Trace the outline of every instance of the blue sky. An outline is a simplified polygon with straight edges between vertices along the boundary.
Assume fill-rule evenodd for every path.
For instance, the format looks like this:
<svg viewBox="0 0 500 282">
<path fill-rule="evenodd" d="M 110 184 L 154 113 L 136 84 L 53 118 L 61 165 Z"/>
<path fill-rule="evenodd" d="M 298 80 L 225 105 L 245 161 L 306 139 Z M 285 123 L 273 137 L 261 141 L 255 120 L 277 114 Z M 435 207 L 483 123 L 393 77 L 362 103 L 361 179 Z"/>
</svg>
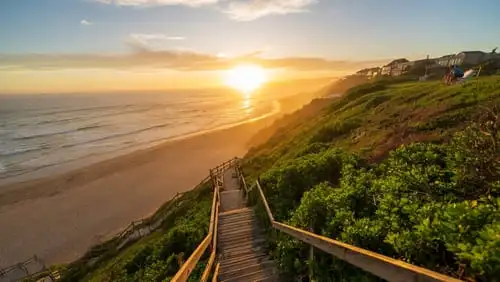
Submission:
<svg viewBox="0 0 500 282">
<path fill-rule="evenodd" d="M 167 53 L 167 57 L 157 57 L 163 60 L 172 60 L 172 54 L 183 58 L 154 68 L 164 67 L 168 69 L 203 71 L 226 66 L 219 64 L 199 67 L 200 61 L 251 54 L 263 60 L 270 59 L 275 61 L 263 61 L 266 66 L 304 70 L 336 68 L 361 67 L 358 63 L 348 64 L 353 61 L 370 62 L 400 57 L 419 58 L 426 55 L 437 56 L 467 50 L 479 50 L 488 51 L 500 44 L 499 25 L 500 1 L 495 0 L 255 0 L 1 0 L 0 6 L 0 77 L 15 64 L 17 72 L 20 68 L 41 71 L 60 69 L 72 69 L 73 62 L 76 68 L 117 69 L 148 65 L 151 61 L 134 55 L 148 50 L 148 56 Z M 121 59 L 131 63 L 120 63 L 101 60 L 101 56 L 111 54 L 124 55 Z M 307 58 L 311 60 L 297 62 L 296 58 Z M 129 60 L 128 56 L 136 56 Z"/>
<path fill-rule="evenodd" d="M 430 53 L 437 54 L 455 52 L 465 49 L 489 49 L 500 43 L 498 28 L 500 24 L 500 1 L 426 0 L 415 1 L 387 0 L 337 0 L 303 1 L 291 0 L 287 2 L 305 2 L 302 13 L 270 14 L 248 21 L 236 21 L 224 12 L 229 1 L 192 7 L 185 5 L 146 5 L 128 6 L 115 3 L 106 4 L 91 0 L 3 0 L 0 5 L 0 53 L 70 53 L 129 52 L 127 42 L 132 34 L 158 34 L 181 37 L 186 39 L 161 42 L 163 48 L 184 49 L 205 53 L 221 52 L 239 54 L 264 49 L 269 56 L 310 56 L 338 59 L 373 59 Z M 137 0 L 137 3 L 162 2 L 158 1 Z M 81 25 L 82 20 L 88 21 L 92 25 Z"/>
</svg>

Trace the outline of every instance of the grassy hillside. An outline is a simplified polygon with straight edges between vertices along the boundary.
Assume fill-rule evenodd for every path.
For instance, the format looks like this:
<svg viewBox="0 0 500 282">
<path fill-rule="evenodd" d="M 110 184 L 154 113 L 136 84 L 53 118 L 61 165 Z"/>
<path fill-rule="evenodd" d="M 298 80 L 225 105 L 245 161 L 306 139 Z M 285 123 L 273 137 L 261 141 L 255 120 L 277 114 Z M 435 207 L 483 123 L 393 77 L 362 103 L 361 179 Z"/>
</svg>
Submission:
<svg viewBox="0 0 500 282">
<path fill-rule="evenodd" d="M 464 279 L 482 281 L 499 281 L 500 270 L 500 145 L 499 127 L 500 76 L 489 76 L 463 85 L 445 86 L 438 82 L 412 82 L 381 80 L 354 87 L 307 119 L 296 119 L 280 128 L 266 143 L 252 149 L 245 158 L 244 170 L 250 181 L 259 176 L 276 219 L 352 244 Z M 295 277 L 307 277 L 309 265 L 314 269 L 314 278 L 318 281 L 371 281 L 377 279 L 327 255 L 317 251 L 314 262 L 307 262 L 308 247 L 284 235 L 278 235 L 271 247 L 283 270 Z"/>
<path fill-rule="evenodd" d="M 252 137 L 248 143 L 249 147 L 255 147 L 269 140 L 275 132 L 283 131 L 284 129 L 289 130 L 304 121 L 312 118 L 325 107 L 331 104 L 332 100 L 339 96 L 348 89 L 362 84 L 368 82 L 367 78 L 362 76 L 348 76 L 331 83 L 325 87 L 322 87 L 320 91 L 305 94 L 303 93 L 295 95 L 285 99 L 280 100 L 281 107 L 284 115 L 271 125 L 262 130 L 257 134 Z M 275 136 L 273 140 L 279 143 L 281 138 L 279 136 Z"/>
</svg>

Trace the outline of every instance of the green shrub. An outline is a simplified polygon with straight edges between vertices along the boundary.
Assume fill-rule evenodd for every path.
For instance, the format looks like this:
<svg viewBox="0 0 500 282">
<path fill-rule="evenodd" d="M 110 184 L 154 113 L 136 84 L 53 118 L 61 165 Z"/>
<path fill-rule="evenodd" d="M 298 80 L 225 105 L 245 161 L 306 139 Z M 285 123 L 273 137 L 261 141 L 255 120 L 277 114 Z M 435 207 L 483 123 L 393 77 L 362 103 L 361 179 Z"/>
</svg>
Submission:
<svg viewBox="0 0 500 282">
<path fill-rule="evenodd" d="M 277 220 L 286 221 L 295 226 L 383 254 L 455 276 L 463 275 L 483 281 L 496 281 L 500 274 L 500 257 L 498 232 L 500 227 L 499 169 L 500 157 L 497 145 L 500 139 L 497 129 L 500 123 L 493 111 L 487 117 L 459 132 L 447 144 L 417 143 L 401 146 L 390 153 L 388 157 L 379 164 L 369 165 L 357 155 L 340 150 L 332 149 L 299 157 L 280 164 L 267 172 L 262 177 L 268 199 Z M 284 270 L 296 277 L 308 277 L 311 267 L 316 281 L 377 281 L 378 279 L 324 253 L 316 253 L 314 262 L 308 261 L 308 246 L 282 234 L 277 238 L 274 252 Z"/>
</svg>

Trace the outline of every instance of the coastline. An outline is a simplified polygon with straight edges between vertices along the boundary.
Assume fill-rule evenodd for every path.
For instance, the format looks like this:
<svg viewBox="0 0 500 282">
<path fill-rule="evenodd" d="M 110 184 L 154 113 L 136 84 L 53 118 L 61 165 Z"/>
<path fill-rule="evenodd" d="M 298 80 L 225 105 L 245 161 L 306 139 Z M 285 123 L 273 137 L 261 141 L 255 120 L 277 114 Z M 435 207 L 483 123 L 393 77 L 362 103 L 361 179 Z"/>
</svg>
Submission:
<svg viewBox="0 0 500 282">
<path fill-rule="evenodd" d="M 0 187 L 0 224 L 4 232 L 0 232 L 0 268 L 16 263 L 36 254 L 49 264 L 69 262 L 81 255 L 91 246 L 108 238 L 132 221 L 146 216 L 154 212 L 159 206 L 177 193 L 189 190 L 208 174 L 208 170 L 222 162 L 235 156 L 242 156 L 246 153 L 248 140 L 258 131 L 271 123 L 277 115 L 275 115 L 230 127 L 167 141 L 158 145 L 106 160 L 60 174 L 33 180 L 10 184 Z"/>
</svg>

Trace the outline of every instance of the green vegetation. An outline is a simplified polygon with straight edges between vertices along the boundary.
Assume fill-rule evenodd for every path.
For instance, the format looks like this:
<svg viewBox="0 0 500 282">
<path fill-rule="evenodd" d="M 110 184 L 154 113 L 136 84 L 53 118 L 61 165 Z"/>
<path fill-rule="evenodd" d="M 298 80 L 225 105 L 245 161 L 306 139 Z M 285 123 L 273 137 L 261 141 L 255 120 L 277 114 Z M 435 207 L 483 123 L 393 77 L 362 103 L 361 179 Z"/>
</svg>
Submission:
<svg viewBox="0 0 500 282">
<path fill-rule="evenodd" d="M 63 281 L 168 281 L 178 270 L 182 262 L 186 260 L 208 233 L 212 195 L 210 181 L 194 190 L 186 193 L 170 205 L 165 205 L 151 218 L 164 218 L 159 229 L 151 234 L 142 238 L 121 251 L 103 248 L 103 245 L 113 244 L 113 239 L 91 249 L 86 255 L 79 260 L 61 269 Z M 191 276 L 191 281 L 199 281 L 205 262 L 198 263 L 197 268 Z M 94 250 L 106 249 L 106 253 L 101 253 L 99 258 L 95 263 L 87 258 L 95 256 Z M 206 260 L 209 258 L 201 258 Z"/>
<path fill-rule="evenodd" d="M 264 144 L 253 148 L 246 157 L 243 168 L 248 182 L 259 177 L 276 220 L 313 231 L 326 236 L 453 276 L 478 281 L 500 281 L 500 122 L 499 114 L 500 88 L 500 76 L 490 76 L 462 85 L 444 86 L 439 82 L 405 82 L 403 78 L 397 80 L 379 80 L 352 88 L 342 97 L 331 101 L 330 105 L 323 107 L 310 120 L 294 120 L 289 127 L 285 125 Z M 272 254 L 277 258 L 284 272 L 294 277 L 308 277 L 308 268 L 312 267 L 315 281 L 377 281 L 378 279 L 317 250 L 313 262 L 308 261 L 308 246 L 279 233 L 271 243 Z"/>
<path fill-rule="evenodd" d="M 500 281 L 500 125 L 499 115 L 500 95 L 500 76 L 490 76 L 462 85 L 444 86 L 439 82 L 411 82 L 411 78 L 383 79 L 363 84 L 359 81 L 343 81 L 340 85 L 354 86 L 341 97 L 318 99 L 295 113 L 284 117 L 253 140 L 258 145 L 250 150 L 245 159 L 243 169 L 249 183 L 259 177 L 276 220 L 280 221 L 383 254 L 460 278 L 479 281 Z M 206 183 L 161 207 L 151 220 L 163 219 L 158 230 L 120 249 L 118 240 L 113 239 L 92 248 L 80 260 L 59 268 L 64 281 L 168 281 L 207 234 L 212 196 L 210 184 Z M 313 261 L 308 261 L 308 246 L 283 234 L 271 232 L 269 242 L 272 253 L 286 274 L 295 278 L 308 278 L 310 268 L 316 281 L 379 281 L 375 277 L 317 250 Z M 198 281 L 208 258 L 206 253 L 192 275 L 190 281 Z M 251 198 L 250 202 L 257 203 L 257 215 L 264 220 L 265 213 L 259 200 Z M 337 87 L 323 89 L 325 95 Z"/>
</svg>

